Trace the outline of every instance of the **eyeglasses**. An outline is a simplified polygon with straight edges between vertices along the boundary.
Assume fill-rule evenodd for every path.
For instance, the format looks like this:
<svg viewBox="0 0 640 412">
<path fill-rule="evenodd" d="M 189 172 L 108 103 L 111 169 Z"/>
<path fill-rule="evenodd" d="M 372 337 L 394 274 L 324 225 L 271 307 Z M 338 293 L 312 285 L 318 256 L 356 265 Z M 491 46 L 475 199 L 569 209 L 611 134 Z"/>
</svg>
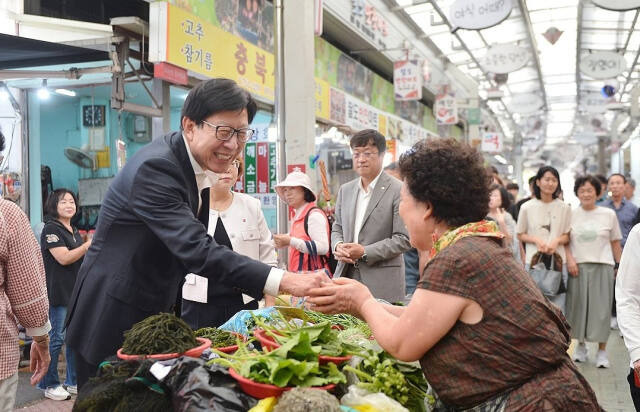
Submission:
<svg viewBox="0 0 640 412">
<path fill-rule="evenodd" d="M 223 141 L 227 141 L 231 139 L 235 133 L 237 137 L 240 142 L 247 142 L 253 135 L 255 131 L 249 128 L 241 129 L 236 129 L 230 126 L 222 125 L 214 125 L 208 122 L 203 120 L 202 122 L 211 128 L 215 130 L 215 137 L 219 140 Z"/>
<path fill-rule="evenodd" d="M 361 157 L 364 159 L 366 159 L 379 155 L 379 152 L 352 152 L 352 157 L 355 159 L 357 159 Z"/>
</svg>

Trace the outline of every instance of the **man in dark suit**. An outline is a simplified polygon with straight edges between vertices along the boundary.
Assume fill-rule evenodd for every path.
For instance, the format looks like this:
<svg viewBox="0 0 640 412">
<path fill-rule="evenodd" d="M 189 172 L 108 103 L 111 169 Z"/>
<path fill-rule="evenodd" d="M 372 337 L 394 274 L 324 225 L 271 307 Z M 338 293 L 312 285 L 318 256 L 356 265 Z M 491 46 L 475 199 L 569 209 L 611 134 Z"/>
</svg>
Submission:
<svg viewBox="0 0 640 412">
<path fill-rule="evenodd" d="M 244 148 L 244 144 L 254 133 L 248 126 L 256 111 L 256 103 L 249 94 L 229 79 L 214 79 L 201 83 L 190 91 L 182 111 L 181 130 L 156 139 L 133 156 L 113 181 L 102 204 L 96 233 L 79 273 L 68 309 L 66 342 L 76 352 L 78 385 L 82 386 L 97 370 L 99 363 L 116 352 L 123 342 L 123 332 L 139 321 L 153 314 L 170 311 L 185 273 L 207 274 L 222 285 L 233 287 L 259 300 L 266 293 L 273 295 L 280 291 L 303 297 L 310 288 L 319 286 L 329 279 L 322 271 L 302 276 L 280 270 L 243 256 L 215 243 L 207 233 L 209 188 L 217 179 L 215 172 L 224 173 Z"/>
</svg>

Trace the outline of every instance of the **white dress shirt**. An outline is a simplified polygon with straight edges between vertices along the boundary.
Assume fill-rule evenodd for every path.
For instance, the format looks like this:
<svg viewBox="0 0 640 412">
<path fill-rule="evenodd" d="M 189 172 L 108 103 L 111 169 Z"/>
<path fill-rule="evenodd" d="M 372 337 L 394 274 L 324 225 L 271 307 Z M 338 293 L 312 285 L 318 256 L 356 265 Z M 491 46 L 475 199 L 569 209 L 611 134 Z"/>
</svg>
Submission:
<svg viewBox="0 0 640 412">
<path fill-rule="evenodd" d="M 315 242 L 318 255 L 326 255 L 329 251 L 329 239 L 327 229 L 327 221 L 326 217 L 322 211 L 315 209 L 310 212 L 308 219 L 308 236 Z M 306 246 L 305 241 L 299 238 L 291 237 L 290 245 L 302 253 L 311 253 Z M 295 215 L 294 220 L 298 218 L 308 203 L 306 203 L 295 211 Z"/>
<path fill-rule="evenodd" d="M 359 233 L 363 222 L 364 216 L 373 192 L 382 172 L 382 169 L 377 176 L 373 179 L 366 189 L 363 187 L 362 178 L 360 178 L 359 185 L 358 195 L 356 204 L 356 208 L 354 228 L 354 238 L 353 242 L 357 244 L 359 241 Z"/>
<path fill-rule="evenodd" d="M 640 245 L 640 224 L 637 224 L 629 233 L 622 255 L 616 279 L 615 292 L 618 324 L 630 356 L 631 366 L 633 369 L 633 362 L 640 360 Z"/>
<path fill-rule="evenodd" d="M 217 174 L 211 171 L 203 169 L 194 158 L 190 150 L 189 144 L 183 134 L 186 150 L 195 174 L 198 192 L 199 205 L 198 210 L 200 210 L 201 202 L 201 198 L 200 194 L 202 190 L 210 187 L 217 182 L 218 178 Z M 263 290 L 264 293 L 273 296 L 278 296 L 280 285 L 284 273 L 283 269 L 273 268 L 270 271 Z"/>
</svg>

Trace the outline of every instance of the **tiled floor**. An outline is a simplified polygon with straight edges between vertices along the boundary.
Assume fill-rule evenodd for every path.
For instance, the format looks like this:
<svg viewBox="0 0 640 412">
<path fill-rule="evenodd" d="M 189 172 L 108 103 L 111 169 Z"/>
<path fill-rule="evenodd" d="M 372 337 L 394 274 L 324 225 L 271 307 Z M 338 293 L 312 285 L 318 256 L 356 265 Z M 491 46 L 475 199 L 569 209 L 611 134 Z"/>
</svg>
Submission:
<svg viewBox="0 0 640 412">
<path fill-rule="evenodd" d="M 627 380 L 627 376 L 629 372 L 629 356 L 623 341 L 617 330 L 612 330 L 609 339 L 607 347 L 611 367 L 607 369 L 595 368 L 595 357 L 597 350 L 597 344 L 593 343 L 587 344 L 589 358 L 587 363 L 578 363 L 578 368 L 591 385 L 596 395 L 601 406 L 608 412 L 634 412 L 635 410 L 629 392 L 629 388 Z M 570 350 L 571 354 L 576 344 L 576 341 L 574 341 Z"/>
</svg>

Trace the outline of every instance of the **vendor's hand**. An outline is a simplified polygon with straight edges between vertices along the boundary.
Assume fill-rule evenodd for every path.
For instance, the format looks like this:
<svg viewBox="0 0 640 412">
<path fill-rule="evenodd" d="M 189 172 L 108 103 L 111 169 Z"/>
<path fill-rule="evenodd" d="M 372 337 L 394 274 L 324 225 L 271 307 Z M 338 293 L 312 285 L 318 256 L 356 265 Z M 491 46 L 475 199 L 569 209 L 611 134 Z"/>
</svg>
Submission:
<svg viewBox="0 0 640 412">
<path fill-rule="evenodd" d="M 573 259 L 568 259 L 567 264 L 568 273 L 572 276 L 575 277 L 577 277 L 579 272 L 578 266 L 575 260 Z"/>
<path fill-rule="evenodd" d="M 275 234 L 273 235 L 274 243 L 276 248 L 284 248 L 289 246 L 290 245 L 291 237 L 287 234 Z"/>
<path fill-rule="evenodd" d="M 41 343 L 32 342 L 30 350 L 30 370 L 33 374 L 30 379 L 31 385 L 35 385 L 40 382 L 47 372 L 51 360 L 49 352 L 49 341 L 48 339 Z"/>
<path fill-rule="evenodd" d="M 332 283 L 325 268 L 317 271 L 303 274 L 298 274 L 290 272 L 285 272 L 280 283 L 280 292 L 300 297 L 308 295 L 310 289 L 322 287 L 323 285 Z"/>
<path fill-rule="evenodd" d="M 343 246 L 343 250 L 344 250 L 348 253 L 350 260 L 351 258 L 354 262 L 355 261 L 359 259 L 364 255 L 365 251 L 363 246 L 359 244 L 355 243 L 344 243 Z"/>
<path fill-rule="evenodd" d="M 352 279 L 342 277 L 333 280 L 333 284 L 310 290 L 308 294 L 307 302 L 313 305 L 313 310 L 325 313 L 349 313 L 359 317 L 362 305 L 370 299 L 373 299 L 373 295 L 365 285 Z"/>
<path fill-rule="evenodd" d="M 350 258 L 350 254 L 348 250 L 344 247 L 345 243 L 341 243 L 336 246 L 334 253 L 334 257 L 339 261 L 342 261 L 346 263 L 351 264 L 355 263 L 355 261 L 354 260 Z"/>
</svg>

